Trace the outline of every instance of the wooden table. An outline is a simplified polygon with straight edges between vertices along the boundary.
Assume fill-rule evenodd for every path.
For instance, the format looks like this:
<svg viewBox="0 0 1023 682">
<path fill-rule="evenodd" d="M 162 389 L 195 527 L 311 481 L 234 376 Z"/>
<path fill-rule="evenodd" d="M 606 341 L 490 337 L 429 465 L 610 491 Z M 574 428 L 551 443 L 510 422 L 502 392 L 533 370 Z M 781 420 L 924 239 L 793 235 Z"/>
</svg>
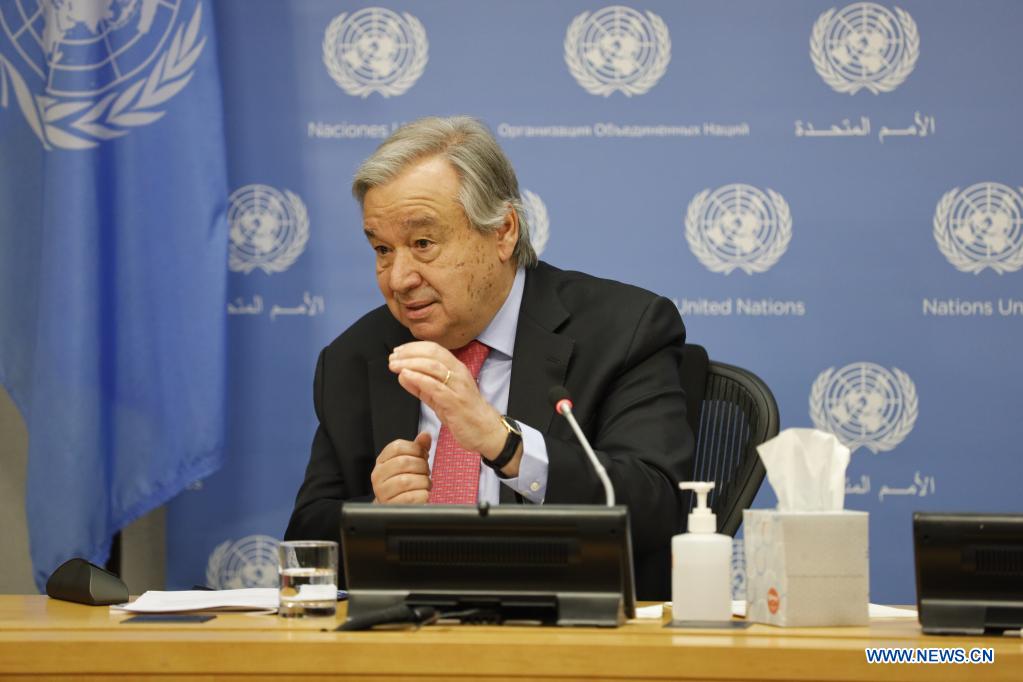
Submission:
<svg viewBox="0 0 1023 682">
<path fill-rule="evenodd" d="M 344 633 L 329 631 L 339 620 L 286 621 L 270 615 L 224 614 L 202 624 L 121 624 L 127 615 L 112 613 L 105 607 L 89 607 L 32 596 L 0 596 L 0 677 L 37 680 L 65 676 L 80 679 L 199 677 L 234 675 L 238 679 L 340 678 L 407 679 L 572 680 L 614 679 L 795 680 L 1023 680 L 1023 640 L 1018 637 L 924 637 L 914 620 L 874 620 L 869 627 L 784 629 L 756 624 L 745 630 L 721 631 L 668 629 L 659 621 L 635 621 L 617 629 L 465 626 L 431 626 L 416 630 Z M 864 652 L 866 646 L 994 648 L 994 665 L 911 664 L 868 665 Z"/>
</svg>

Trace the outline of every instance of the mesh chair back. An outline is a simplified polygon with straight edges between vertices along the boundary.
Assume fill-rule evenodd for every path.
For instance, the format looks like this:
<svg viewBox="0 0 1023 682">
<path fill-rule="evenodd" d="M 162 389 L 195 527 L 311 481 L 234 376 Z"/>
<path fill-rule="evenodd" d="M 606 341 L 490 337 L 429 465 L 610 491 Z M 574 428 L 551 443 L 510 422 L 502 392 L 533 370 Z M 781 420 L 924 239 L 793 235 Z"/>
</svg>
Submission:
<svg viewBox="0 0 1023 682">
<path fill-rule="evenodd" d="M 734 536 L 742 520 L 742 511 L 751 504 L 764 478 L 765 470 L 756 450 L 756 446 L 777 434 L 779 429 L 779 416 L 777 404 L 770 390 L 761 379 L 747 370 L 723 363 L 710 361 L 696 435 L 693 480 L 715 482 L 715 488 L 709 497 L 709 503 L 717 517 L 718 532 Z M 694 494 L 690 501 L 690 510 L 695 504 Z"/>
</svg>

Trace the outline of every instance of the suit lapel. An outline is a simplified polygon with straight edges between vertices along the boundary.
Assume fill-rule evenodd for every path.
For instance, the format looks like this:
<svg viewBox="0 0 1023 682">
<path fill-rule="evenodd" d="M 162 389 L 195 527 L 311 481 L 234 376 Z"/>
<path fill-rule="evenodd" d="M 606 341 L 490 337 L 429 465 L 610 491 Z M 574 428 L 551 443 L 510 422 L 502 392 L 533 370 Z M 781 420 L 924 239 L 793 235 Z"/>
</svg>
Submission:
<svg viewBox="0 0 1023 682">
<path fill-rule="evenodd" d="M 378 453 L 388 443 L 398 438 L 412 440 L 417 433 L 420 413 L 420 401 L 401 387 L 396 376 L 388 369 L 388 357 L 393 347 L 414 340 L 409 331 L 392 319 L 385 337 L 385 341 L 377 356 L 367 362 L 368 381 L 374 445 Z"/>
<path fill-rule="evenodd" d="M 557 271 L 540 262 L 536 268 L 528 270 L 516 334 L 507 414 L 546 434 L 555 413 L 549 404 L 548 393 L 551 387 L 563 384 L 574 345 L 573 339 L 555 332 L 569 317 L 550 279 Z"/>
</svg>

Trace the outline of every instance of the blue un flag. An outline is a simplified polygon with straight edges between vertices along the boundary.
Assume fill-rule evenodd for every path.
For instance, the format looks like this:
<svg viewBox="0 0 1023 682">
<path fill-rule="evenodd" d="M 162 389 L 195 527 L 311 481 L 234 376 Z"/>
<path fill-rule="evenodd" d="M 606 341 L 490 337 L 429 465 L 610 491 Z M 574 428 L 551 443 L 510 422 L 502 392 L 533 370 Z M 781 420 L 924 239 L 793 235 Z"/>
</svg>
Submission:
<svg viewBox="0 0 1023 682">
<path fill-rule="evenodd" d="M 27 514 L 35 580 L 41 587 L 54 567 L 73 555 L 104 563 L 114 533 L 220 467 L 224 445 L 225 323 L 227 240 L 225 216 L 227 189 L 221 94 L 211 7 L 197 0 L 0 0 L 0 378 L 26 420 L 29 436 Z"/>
</svg>

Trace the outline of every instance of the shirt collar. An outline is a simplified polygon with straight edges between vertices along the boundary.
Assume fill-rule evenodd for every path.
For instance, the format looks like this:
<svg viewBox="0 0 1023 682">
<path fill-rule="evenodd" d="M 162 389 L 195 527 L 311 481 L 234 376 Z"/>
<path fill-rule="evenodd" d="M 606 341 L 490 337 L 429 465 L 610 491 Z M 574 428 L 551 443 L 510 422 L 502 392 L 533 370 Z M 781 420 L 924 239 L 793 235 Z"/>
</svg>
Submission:
<svg viewBox="0 0 1023 682">
<path fill-rule="evenodd" d="M 525 269 L 520 267 L 516 272 L 511 289 L 503 304 L 489 324 L 477 338 L 481 342 L 508 357 L 512 357 L 525 280 Z"/>
</svg>

